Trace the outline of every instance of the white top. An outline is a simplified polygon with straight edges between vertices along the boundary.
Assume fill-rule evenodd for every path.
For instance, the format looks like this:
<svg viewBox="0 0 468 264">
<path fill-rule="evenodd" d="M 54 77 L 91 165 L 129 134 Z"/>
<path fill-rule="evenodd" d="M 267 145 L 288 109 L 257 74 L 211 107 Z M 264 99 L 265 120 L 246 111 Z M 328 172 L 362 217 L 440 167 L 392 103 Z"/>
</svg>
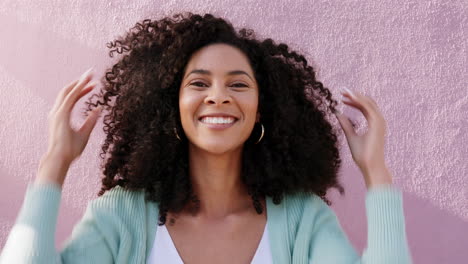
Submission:
<svg viewBox="0 0 468 264">
<path fill-rule="evenodd" d="M 183 262 L 177 251 L 170 235 L 165 225 L 161 226 L 157 225 L 157 235 L 154 242 L 147 264 L 158 264 L 162 263 L 167 264 L 183 264 Z M 251 263 L 252 264 L 271 264 L 273 263 L 269 245 L 269 242 L 267 224 L 265 227 L 261 240 Z"/>
</svg>

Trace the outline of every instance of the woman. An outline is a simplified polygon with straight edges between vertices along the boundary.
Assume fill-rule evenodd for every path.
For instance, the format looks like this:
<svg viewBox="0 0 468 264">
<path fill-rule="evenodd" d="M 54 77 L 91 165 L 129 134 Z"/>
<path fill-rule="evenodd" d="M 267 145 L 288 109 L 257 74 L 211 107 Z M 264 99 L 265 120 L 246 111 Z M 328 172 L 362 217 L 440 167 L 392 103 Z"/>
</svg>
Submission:
<svg viewBox="0 0 468 264">
<path fill-rule="evenodd" d="M 368 120 L 369 130 L 363 135 L 356 134 L 350 121 L 336 110 L 330 91 L 316 80 L 314 71 L 303 57 L 282 44 L 276 44 L 270 39 L 257 41 L 252 31 L 243 29 L 236 32 L 230 23 L 209 14 L 202 16 L 189 14 L 154 21 L 144 20 L 125 36 L 111 43 L 112 52 L 127 53 L 106 73 L 102 92 L 91 97 L 87 104 L 91 113 L 77 132 L 69 127 L 69 117 L 75 103 L 94 88 L 90 71 L 64 88 L 60 93 L 50 113 L 49 149 L 41 161 L 36 181 L 29 185 L 21 212 L 10 234 L 1 259 L 2 263 L 357 263 L 411 263 L 406 239 L 400 190 L 392 185 L 391 175 L 384 160 L 385 121 L 371 98 L 356 92 L 343 92 L 345 104 L 360 110 Z M 61 188 L 70 164 L 83 152 L 103 105 L 110 113 L 104 117 L 106 137 L 101 154 L 104 161 L 102 188 L 97 199 L 92 201 L 60 253 L 54 250 L 54 234 Z M 361 170 L 368 189 L 366 200 L 369 227 L 367 248 L 361 258 L 353 249 L 328 204 L 326 193 L 332 187 L 344 192 L 337 179 L 340 162 L 336 132 L 329 122 L 330 112 L 336 115 L 346 136 L 354 160 Z"/>
</svg>

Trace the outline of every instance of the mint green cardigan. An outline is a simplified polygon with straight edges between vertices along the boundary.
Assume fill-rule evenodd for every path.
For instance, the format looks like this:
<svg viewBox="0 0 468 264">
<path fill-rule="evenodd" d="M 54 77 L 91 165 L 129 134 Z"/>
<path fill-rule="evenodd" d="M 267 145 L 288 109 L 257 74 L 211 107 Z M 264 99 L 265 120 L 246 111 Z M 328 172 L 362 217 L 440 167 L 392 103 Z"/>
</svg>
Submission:
<svg viewBox="0 0 468 264">
<path fill-rule="evenodd" d="M 158 217 L 157 203 L 145 201 L 144 191 L 132 192 L 118 186 L 96 199 L 89 202 L 83 217 L 74 228 L 72 234 L 66 241 L 60 251 L 55 250 L 55 231 L 61 195 L 61 190 L 58 185 L 29 183 L 23 204 L 0 257 L 0 263 L 94 263 L 98 264 L 115 263 L 123 264 L 134 263 L 146 263 L 153 245 Z M 267 198 L 267 226 L 269 234 L 269 242 L 274 264 L 303 264 L 307 263 L 328 264 L 349 263 L 402 264 L 411 263 L 411 258 L 407 243 L 401 192 L 392 185 L 381 185 L 368 190 L 366 196 L 366 208 L 368 224 L 368 246 L 360 257 L 348 240 L 341 227 L 334 212 L 317 196 L 302 193 L 286 196 L 280 205 L 273 204 L 271 198 Z"/>
</svg>

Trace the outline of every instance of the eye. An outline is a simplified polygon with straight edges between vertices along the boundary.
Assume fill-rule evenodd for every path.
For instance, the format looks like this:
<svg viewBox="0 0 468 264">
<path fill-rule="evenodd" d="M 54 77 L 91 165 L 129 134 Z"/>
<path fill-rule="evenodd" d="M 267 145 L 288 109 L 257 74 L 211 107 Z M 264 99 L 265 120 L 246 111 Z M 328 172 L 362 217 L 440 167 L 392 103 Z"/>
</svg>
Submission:
<svg viewBox="0 0 468 264">
<path fill-rule="evenodd" d="M 236 83 L 231 86 L 235 87 L 248 87 L 248 86 L 242 83 Z"/>
<path fill-rule="evenodd" d="M 201 85 L 203 85 L 208 86 L 204 83 L 202 82 L 194 82 L 189 85 L 192 85 L 200 87 L 205 87 Z"/>
</svg>

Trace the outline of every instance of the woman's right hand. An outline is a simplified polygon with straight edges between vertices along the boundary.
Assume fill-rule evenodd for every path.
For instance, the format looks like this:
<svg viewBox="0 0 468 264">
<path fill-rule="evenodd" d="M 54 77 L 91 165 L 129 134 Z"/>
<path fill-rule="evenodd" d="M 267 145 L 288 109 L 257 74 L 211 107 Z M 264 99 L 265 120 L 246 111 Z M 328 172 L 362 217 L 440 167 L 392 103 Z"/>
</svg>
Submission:
<svg viewBox="0 0 468 264">
<path fill-rule="evenodd" d="M 86 146 L 91 133 L 99 117 L 101 106 L 92 110 L 81 127 L 77 130 L 72 129 L 70 122 L 70 116 L 73 108 L 77 101 L 96 86 L 96 82 L 89 83 L 92 78 L 92 68 L 90 68 L 79 79 L 72 82 L 63 88 L 56 99 L 55 103 L 48 115 L 49 131 L 49 140 L 47 154 L 59 159 L 61 163 L 71 164 L 71 162 L 80 156 Z"/>
<path fill-rule="evenodd" d="M 69 167 L 72 162 L 81 155 L 88 141 L 90 135 L 98 119 L 101 108 L 100 106 L 92 110 L 81 127 L 76 131 L 70 126 L 70 116 L 73 108 L 76 102 L 96 86 L 96 82 L 88 83 L 92 79 L 91 68 L 84 73 L 79 79 L 72 82 L 63 88 L 56 99 L 55 103 L 48 115 L 49 131 L 49 138 L 48 149 L 46 153 L 41 159 L 35 183 L 50 182 L 55 183 L 62 187 Z"/>
</svg>

